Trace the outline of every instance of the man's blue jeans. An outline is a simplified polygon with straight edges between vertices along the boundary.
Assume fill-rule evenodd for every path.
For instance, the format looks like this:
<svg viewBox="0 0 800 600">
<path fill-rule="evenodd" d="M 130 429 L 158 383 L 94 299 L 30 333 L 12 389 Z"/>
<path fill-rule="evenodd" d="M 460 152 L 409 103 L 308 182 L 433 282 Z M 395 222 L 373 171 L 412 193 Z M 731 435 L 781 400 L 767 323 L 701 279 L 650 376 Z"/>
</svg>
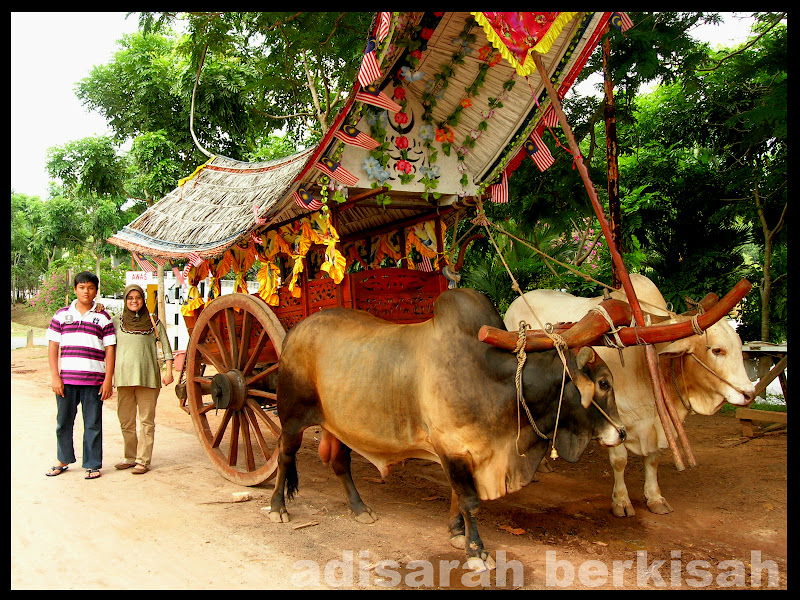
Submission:
<svg viewBox="0 0 800 600">
<path fill-rule="evenodd" d="M 100 469 L 102 465 L 103 454 L 102 447 L 102 404 L 100 386 L 88 386 L 64 384 L 64 397 L 56 395 L 57 407 L 57 457 L 60 462 L 70 464 L 76 462 L 73 440 L 73 430 L 78 404 L 82 404 L 82 413 L 84 426 L 83 447 L 83 469 Z"/>
</svg>

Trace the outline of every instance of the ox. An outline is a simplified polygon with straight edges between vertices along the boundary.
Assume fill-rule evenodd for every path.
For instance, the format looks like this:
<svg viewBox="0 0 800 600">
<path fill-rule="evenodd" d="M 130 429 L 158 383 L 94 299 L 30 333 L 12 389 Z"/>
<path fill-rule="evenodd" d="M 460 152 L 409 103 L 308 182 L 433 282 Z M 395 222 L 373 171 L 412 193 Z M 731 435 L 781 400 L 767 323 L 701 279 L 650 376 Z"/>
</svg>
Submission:
<svg viewBox="0 0 800 600">
<path fill-rule="evenodd" d="M 277 404 L 282 427 L 276 485 L 271 500 L 270 518 L 276 522 L 289 522 L 284 495 L 292 496 L 299 486 L 295 458 L 307 426 L 322 425 L 321 458 L 330 462 L 344 489 L 349 506 L 358 521 L 370 523 L 376 518 L 357 492 L 350 471 L 351 448 L 366 458 L 386 477 L 390 465 L 408 458 L 428 459 L 441 464 L 452 490 L 449 527 L 453 546 L 466 549 L 468 567 L 477 570 L 494 567 L 478 533 L 476 518 L 480 500 L 493 500 L 530 484 L 556 430 L 554 446 L 566 461 L 577 461 L 592 438 L 607 446 L 619 444 L 626 434 L 611 422 L 617 420 L 611 374 L 590 348 L 565 352 L 569 369 L 560 406 L 563 365 L 555 350 L 528 354 L 522 373 L 523 396 L 541 438 L 518 405 L 515 378 L 518 362 L 514 354 L 478 341 L 478 330 L 485 324 L 503 328 L 501 316 L 485 296 L 466 288 L 444 291 L 435 304 L 433 318 L 420 324 L 394 324 L 353 309 L 328 309 L 311 315 L 296 326 L 285 339 L 278 373 Z M 607 413 L 607 418 L 591 403 L 595 403 Z"/>
<path fill-rule="evenodd" d="M 748 405 L 754 399 L 754 388 L 745 371 L 739 337 L 727 321 L 720 320 L 708 329 L 704 335 L 696 335 L 669 343 L 656 345 L 665 382 L 678 392 L 670 395 L 681 422 L 691 410 L 702 415 L 714 414 L 725 402 L 740 406 Z M 666 514 L 673 510 L 661 493 L 657 478 L 660 449 L 669 447 L 657 412 L 644 350 L 636 347 L 623 349 L 624 367 L 617 349 L 597 347 L 596 351 L 608 365 L 613 375 L 616 405 L 628 436 L 624 444 L 609 450 L 614 476 L 612 511 L 615 516 L 631 516 L 635 514 L 624 479 L 628 451 L 644 457 L 645 476 L 644 493 L 648 507 L 653 513 Z M 559 291 L 543 289 L 526 293 L 525 298 L 542 324 L 547 323 L 577 321 L 604 298 L 580 298 Z M 645 276 L 632 274 L 630 278 L 643 311 L 656 315 L 668 315 L 664 298 L 655 285 Z M 510 329 L 518 326 L 520 320 L 536 324 L 525 302 L 519 297 L 510 306 L 505 316 L 505 324 Z M 615 291 L 610 295 L 615 299 L 627 301 L 624 291 Z M 679 314 L 675 320 L 691 318 Z"/>
</svg>

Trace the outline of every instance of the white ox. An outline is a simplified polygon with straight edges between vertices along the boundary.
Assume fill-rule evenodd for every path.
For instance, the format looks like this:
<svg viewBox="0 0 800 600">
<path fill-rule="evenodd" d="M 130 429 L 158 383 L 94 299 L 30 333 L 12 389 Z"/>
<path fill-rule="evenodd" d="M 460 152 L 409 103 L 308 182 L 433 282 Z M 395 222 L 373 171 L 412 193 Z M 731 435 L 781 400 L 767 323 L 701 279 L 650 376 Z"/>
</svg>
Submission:
<svg viewBox="0 0 800 600">
<path fill-rule="evenodd" d="M 624 367 L 620 361 L 618 350 L 602 346 L 594 348 L 612 371 L 617 409 L 628 436 L 623 444 L 608 450 L 614 473 L 614 486 L 612 496 L 612 512 L 617 516 L 631 516 L 635 514 L 624 480 L 628 451 L 644 457 L 645 476 L 644 491 L 648 507 L 653 513 L 666 514 L 673 510 L 660 491 L 657 478 L 660 449 L 669 448 L 656 408 L 643 347 L 631 347 L 623 350 Z M 680 394 L 671 394 L 676 411 L 682 422 L 689 412 L 679 397 L 688 402 L 694 412 L 704 415 L 714 414 L 726 401 L 737 406 L 746 406 L 754 399 L 754 388 L 744 369 L 741 340 L 726 319 L 721 319 L 707 330 L 705 335 L 693 335 L 684 339 L 656 345 L 661 362 L 672 360 L 673 364 L 662 371 L 667 373 L 666 384 L 674 387 L 677 380 Z M 524 320 L 535 329 L 546 323 L 577 322 L 604 298 L 581 298 L 555 290 L 541 289 L 526 293 L 525 297 L 536 315 L 532 316 L 523 298 L 517 298 L 510 306 L 504 319 L 507 330 L 518 330 L 520 321 Z M 665 300 L 653 282 L 645 276 L 632 273 L 631 280 L 643 311 L 656 315 L 667 315 Z M 623 290 L 611 293 L 612 298 L 627 301 Z M 716 375 L 688 357 L 690 353 L 713 371 Z M 677 319 L 691 318 L 679 315 Z"/>
</svg>

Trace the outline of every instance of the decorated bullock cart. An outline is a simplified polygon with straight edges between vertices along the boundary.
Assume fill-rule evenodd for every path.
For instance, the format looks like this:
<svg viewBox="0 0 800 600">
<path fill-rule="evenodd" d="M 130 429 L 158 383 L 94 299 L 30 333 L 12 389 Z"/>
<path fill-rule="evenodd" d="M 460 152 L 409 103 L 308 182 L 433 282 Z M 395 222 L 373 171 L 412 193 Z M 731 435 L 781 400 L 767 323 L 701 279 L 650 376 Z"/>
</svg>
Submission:
<svg viewBox="0 0 800 600">
<path fill-rule="evenodd" d="M 664 400 L 651 344 L 700 332 L 728 313 L 750 288 L 745 281 L 720 302 L 689 324 L 647 326 L 623 262 L 612 243 L 609 227 L 560 103 L 609 25 L 625 28 L 627 17 L 614 13 L 377 13 L 365 51 L 364 64 L 344 107 L 318 145 L 283 159 L 251 164 L 213 155 L 167 195 L 108 241 L 156 260 L 186 260 L 189 296 L 181 311 L 191 335 L 176 392 L 193 421 L 202 447 L 223 477 L 242 485 L 257 485 L 276 474 L 280 425 L 277 416 L 275 382 L 284 337 L 302 318 L 329 307 L 356 308 L 395 323 L 414 323 L 430 319 L 435 299 L 449 286 L 455 286 L 466 240 L 456 238 L 457 222 L 467 218 L 490 231 L 481 206 L 484 201 L 508 201 L 507 175 L 529 156 L 543 171 L 553 159 L 545 135 L 560 124 L 599 219 L 629 303 L 621 307 L 610 302 L 605 316 L 591 314 L 578 326 L 563 325 L 559 332 L 528 331 L 528 350 L 597 343 L 613 323 L 622 344 L 646 344 L 658 408 L 678 464 L 682 466 L 670 422 L 693 462 L 679 419 L 671 418 Z M 518 334 L 488 329 L 480 333 L 485 342 L 514 350 Z M 221 296 L 219 280 L 231 271 L 235 274 L 235 292 Z M 247 290 L 246 273 L 258 260 L 258 292 Z M 198 282 L 210 278 L 210 300 L 201 297 Z"/>
</svg>

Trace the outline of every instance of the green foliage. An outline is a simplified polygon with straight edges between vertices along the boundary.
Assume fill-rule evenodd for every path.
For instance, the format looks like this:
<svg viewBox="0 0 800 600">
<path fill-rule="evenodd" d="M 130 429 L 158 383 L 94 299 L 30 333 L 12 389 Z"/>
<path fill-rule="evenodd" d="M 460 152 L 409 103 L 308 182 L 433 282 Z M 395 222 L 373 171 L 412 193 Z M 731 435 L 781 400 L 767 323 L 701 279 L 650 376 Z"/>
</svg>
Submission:
<svg viewBox="0 0 800 600">
<path fill-rule="evenodd" d="M 95 259 L 90 255 L 83 253 L 56 260 L 51 267 L 45 274 L 38 292 L 29 302 L 30 306 L 40 312 L 52 313 L 72 302 L 76 298 L 69 274 L 73 275 L 85 270 L 95 272 Z M 98 297 L 119 294 L 124 290 L 126 269 L 122 267 L 112 270 L 110 259 L 104 259 L 101 264 L 103 273 L 100 279 Z"/>
</svg>

